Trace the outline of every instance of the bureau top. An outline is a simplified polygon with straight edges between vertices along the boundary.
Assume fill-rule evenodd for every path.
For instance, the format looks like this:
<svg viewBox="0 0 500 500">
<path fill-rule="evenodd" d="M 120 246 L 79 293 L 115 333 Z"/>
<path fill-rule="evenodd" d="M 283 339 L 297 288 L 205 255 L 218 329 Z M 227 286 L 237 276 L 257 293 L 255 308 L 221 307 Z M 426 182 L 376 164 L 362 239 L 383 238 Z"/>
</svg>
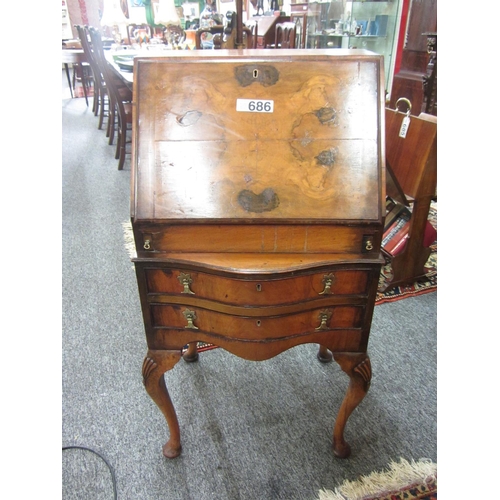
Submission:
<svg viewBox="0 0 500 500">
<path fill-rule="evenodd" d="M 173 223 L 285 222 L 365 221 L 380 222 L 383 216 L 385 179 L 383 113 L 385 100 L 383 78 L 383 57 L 361 50 L 230 50 L 177 52 L 165 57 L 137 57 L 134 64 L 134 104 L 131 219 L 149 221 L 164 220 Z"/>
</svg>

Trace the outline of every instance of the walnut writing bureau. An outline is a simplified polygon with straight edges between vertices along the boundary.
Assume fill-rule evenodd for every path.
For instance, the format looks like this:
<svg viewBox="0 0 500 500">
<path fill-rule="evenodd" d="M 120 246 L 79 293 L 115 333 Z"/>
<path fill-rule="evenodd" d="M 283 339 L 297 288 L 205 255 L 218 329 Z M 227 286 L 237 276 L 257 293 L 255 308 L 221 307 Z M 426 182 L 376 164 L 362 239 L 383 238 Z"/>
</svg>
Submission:
<svg viewBox="0 0 500 500">
<path fill-rule="evenodd" d="M 197 360 L 196 342 L 212 343 L 244 359 L 262 361 L 300 344 L 317 343 L 320 362 L 335 359 L 351 379 L 333 429 L 333 450 L 337 457 L 348 457 L 351 449 L 343 437 L 347 419 L 365 396 L 372 376 L 367 347 L 381 263 L 380 246 L 385 212 L 384 97 L 382 57 L 362 50 L 251 50 L 179 51 L 160 57 L 137 57 L 134 64 L 134 102 L 131 216 L 137 253 L 134 259 L 148 348 L 142 370 L 146 390 L 165 416 L 170 435 L 162 453 L 171 459 L 181 453 L 180 428 L 163 376 L 181 359 L 184 346 L 189 346 L 183 357 L 187 361 Z"/>
</svg>

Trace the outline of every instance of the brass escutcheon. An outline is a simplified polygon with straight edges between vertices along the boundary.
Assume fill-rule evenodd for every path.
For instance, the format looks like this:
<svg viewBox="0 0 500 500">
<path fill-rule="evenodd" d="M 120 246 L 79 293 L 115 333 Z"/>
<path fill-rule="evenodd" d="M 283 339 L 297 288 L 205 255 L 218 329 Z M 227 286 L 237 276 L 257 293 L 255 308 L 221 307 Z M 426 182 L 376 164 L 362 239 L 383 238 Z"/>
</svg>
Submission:
<svg viewBox="0 0 500 500">
<path fill-rule="evenodd" d="M 331 274 L 324 275 L 322 282 L 324 284 L 324 288 L 322 292 L 319 292 L 319 295 L 324 295 L 331 294 L 331 286 L 333 285 L 334 279 L 335 278 L 333 273 L 329 273 Z"/>
<path fill-rule="evenodd" d="M 180 283 L 183 287 L 183 291 L 180 293 L 189 294 L 196 294 L 190 289 L 190 285 L 191 285 L 193 280 L 192 279 L 190 275 L 191 274 L 184 273 L 180 273 L 178 277 L 178 279 Z"/>
<path fill-rule="evenodd" d="M 320 324 L 315 330 L 317 331 L 322 330 L 328 330 L 329 328 L 328 323 L 332 315 L 332 311 L 323 311 L 319 314 Z"/>
<path fill-rule="evenodd" d="M 197 329 L 199 328 L 194 325 L 194 319 L 195 321 L 197 317 L 195 311 L 192 311 L 187 309 L 183 311 L 183 314 L 188 324 L 183 328 L 188 329 Z"/>
</svg>

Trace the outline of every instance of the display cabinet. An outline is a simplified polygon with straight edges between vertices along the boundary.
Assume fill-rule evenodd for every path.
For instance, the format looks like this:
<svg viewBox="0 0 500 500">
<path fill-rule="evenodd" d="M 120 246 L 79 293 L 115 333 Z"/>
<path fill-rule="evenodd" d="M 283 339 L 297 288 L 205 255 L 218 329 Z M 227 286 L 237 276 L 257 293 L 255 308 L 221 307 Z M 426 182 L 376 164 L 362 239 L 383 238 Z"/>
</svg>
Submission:
<svg viewBox="0 0 500 500">
<path fill-rule="evenodd" d="M 312 2 L 308 3 L 308 28 L 306 40 L 307 48 L 350 48 L 366 49 L 384 56 L 386 90 L 391 88 L 392 78 L 397 45 L 397 36 L 400 16 L 401 0 L 382 1 L 374 0 L 344 2 L 334 1 L 326 3 Z"/>
</svg>

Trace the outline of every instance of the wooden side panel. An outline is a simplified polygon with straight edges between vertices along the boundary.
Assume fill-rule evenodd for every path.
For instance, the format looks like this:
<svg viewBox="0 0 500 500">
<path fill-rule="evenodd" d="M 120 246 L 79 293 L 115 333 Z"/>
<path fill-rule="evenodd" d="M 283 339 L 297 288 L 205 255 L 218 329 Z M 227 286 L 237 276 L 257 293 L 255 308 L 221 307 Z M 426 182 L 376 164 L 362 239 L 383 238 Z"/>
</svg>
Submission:
<svg viewBox="0 0 500 500">
<path fill-rule="evenodd" d="M 386 146 L 387 163 L 391 168 L 404 193 L 414 198 L 418 196 L 435 196 L 436 188 L 437 174 L 436 155 L 430 154 L 436 146 L 437 134 L 437 123 L 435 117 L 429 115 L 411 116 L 408 131 L 405 138 L 398 137 L 402 121 L 406 114 L 386 108 Z M 427 192 L 422 192 L 423 187 Z"/>
</svg>

